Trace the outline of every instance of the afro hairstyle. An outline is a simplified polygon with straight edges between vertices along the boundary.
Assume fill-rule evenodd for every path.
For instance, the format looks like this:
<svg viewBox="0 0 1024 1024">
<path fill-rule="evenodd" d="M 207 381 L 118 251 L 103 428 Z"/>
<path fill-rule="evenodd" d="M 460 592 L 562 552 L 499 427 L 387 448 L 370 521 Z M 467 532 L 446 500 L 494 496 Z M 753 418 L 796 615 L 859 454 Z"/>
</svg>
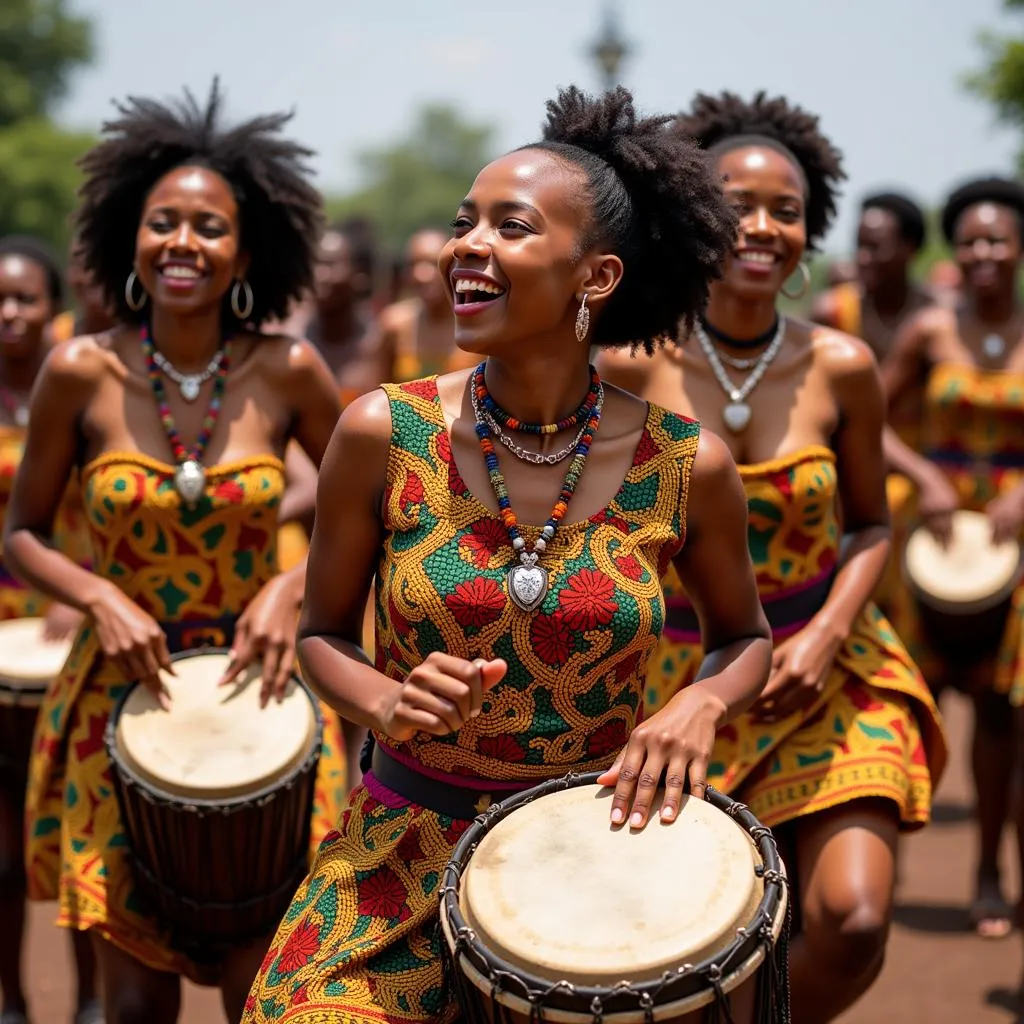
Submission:
<svg viewBox="0 0 1024 1024">
<path fill-rule="evenodd" d="M 974 179 L 963 183 L 949 195 L 942 211 L 941 224 L 944 237 L 951 244 L 953 243 L 957 224 L 961 216 L 969 207 L 986 202 L 1007 207 L 1015 212 L 1024 231 L 1024 186 L 1014 180 L 993 176 Z"/>
<path fill-rule="evenodd" d="M 924 214 L 920 206 L 907 196 L 894 192 L 879 192 L 866 196 L 861 202 L 860 208 L 862 215 L 866 210 L 876 209 L 885 211 L 892 215 L 896 220 L 901 238 L 909 244 L 915 252 L 919 251 L 924 243 L 926 235 L 926 224 Z"/>
<path fill-rule="evenodd" d="M 42 268 L 46 277 L 48 293 L 55 313 L 63 309 L 65 290 L 63 272 L 59 261 L 54 251 L 43 241 L 32 236 L 11 235 L 0 238 L 0 257 L 7 255 L 16 255 L 34 262 Z"/>
</svg>

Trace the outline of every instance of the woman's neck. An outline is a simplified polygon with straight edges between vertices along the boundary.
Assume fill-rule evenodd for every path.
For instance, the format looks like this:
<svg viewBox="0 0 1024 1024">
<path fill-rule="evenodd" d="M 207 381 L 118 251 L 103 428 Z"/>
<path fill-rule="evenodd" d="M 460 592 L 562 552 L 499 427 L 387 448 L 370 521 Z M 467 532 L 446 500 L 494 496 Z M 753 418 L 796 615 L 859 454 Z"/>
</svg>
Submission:
<svg viewBox="0 0 1024 1024">
<path fill-rule="evenodd" d="M 758 337 L 770 331 L 777 317 L 774 299 L 746 299 L 723 292 L 719 289 L 713 289 L 705 314 L 705 319 L 720 332 L 739 341 L 743 341 Z"/>
<path fill-rule="evenodd" d="M 524 422 L 543 424 L 551 424 L 576 411 L 587 394 L 591 379 L 586 347 L 581 345 L 580 358 L 566 359 L 564 349 L 549 357 L 511 363 L 496 357 L 488 357 L 485 372 L 486 385 L 495 402 L 510 415 Z"/>
<path fill-rule="evenodd" d="M 185 317 L 154 309 L 150 325 L 151 337 L 154 345 L 177 370 L 183 373 L 199 372 L 208 364 L 222 346 L 224 336 L 219 307 L 208 312 Z"/>
<path fill-rule="evenodd" d="M 1019 309 L 1019 305 L 1015 293 L 1009 291 L 980 294 L 967 294 L 967 308 L 969 313 L 979 322 L 987 326 L 997 327 L 1006 324 L 1015 317 Z"/>
</svg>

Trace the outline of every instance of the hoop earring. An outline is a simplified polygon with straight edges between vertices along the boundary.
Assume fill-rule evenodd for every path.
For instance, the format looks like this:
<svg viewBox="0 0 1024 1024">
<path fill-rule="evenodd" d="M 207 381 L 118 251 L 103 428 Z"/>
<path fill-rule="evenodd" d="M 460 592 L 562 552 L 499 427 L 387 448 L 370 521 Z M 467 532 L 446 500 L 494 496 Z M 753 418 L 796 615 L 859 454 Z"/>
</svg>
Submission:
<svg viewBox="0 0 1024 1024">
<path fill-rule="evenodd" d="M 240 320 L 245 321 L 252 313 L 254 305 L 254 298 L 252 289 L 246 279 L 235 281 L 232 288 L 230 300 L 232 312 Z M 239 306 L 239 293 L 244 290 L 245 304 L 244 309 Z"/>
<path fill-rule="evenodd" d="M 133 269 L 129 274 L 125 284 L 124 295 L 126 304 L 131 311 L 136 312 L 142 309 L 147 302 L 148 296 L 143 288 L 141 296 L 137 301 L 134 296 L 134 287 L 138 277 Z"/>
<path fill-rule="evenodd" d="M 791 294 L 786 291 L 784 285 L 780 290 L 782 295 L 791 301 L 796 301 L 804 297 L 807 293 L 811 284 L 811 276 L 808 264 L 804 261 L 800 261 L 798 268 L 802 276 L 802 288 L 797 294 Z"/>
<path fill-rule="evenodd" d="M 575 324 L 575 332 L 578 342 L 583 343 L 586 341 L 590 325 L 590 312 L 587 307 L 588 293 L 584 292 L 580 307 L 577 314 Z"/>
</svg>

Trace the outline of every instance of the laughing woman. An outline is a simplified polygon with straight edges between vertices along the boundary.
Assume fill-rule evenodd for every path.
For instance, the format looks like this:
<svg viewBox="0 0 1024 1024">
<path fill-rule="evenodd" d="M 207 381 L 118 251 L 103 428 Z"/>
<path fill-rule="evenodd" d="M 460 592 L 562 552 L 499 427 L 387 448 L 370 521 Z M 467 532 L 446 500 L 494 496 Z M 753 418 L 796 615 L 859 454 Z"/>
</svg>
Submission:
<svg viewBox="0 0 1024 1024">
<path fill-rule="evenodd" d="M 301 148 L 278 136 L 286 116 L 263 117 L 227 131 L 220 126 L 216 89 L 205 106 L 132 100 L 105 129 L 107 138 L 84 158 L 85 180 L 78 229 L 85 267 L 103 287 L 122 327 L 65 342 L 47 358 L 33 393 L 25 459 L 33 472 L 18 475 L 6 523 L 4 557 L 32 586 L 88 615 L 63 673 L 52 686 L 39 719 L 28 797 L 29 896 L 60 901 L 59 924 L 90 935 L 98 955 L 107 1024 L 175 1022 L 180 1004 L 180 973 L 220 986 L 228 1016 L 236 1021 L 268 938 L 228 952 L 221 962 L 201 972 L 186 954 L 172 946 L 162 923 L 140 909 L 102 734 L 119 693 L 134 679 L 155 690 L 171 652 L 209 642 L 234 648 L 236 668 L 260 658 L 266 689 L 283 685 L 291 669 L 305 564 L 278 575 L 274 542 L 285 473 L 281 457 L 292 436 L 319 463 L 339 414 L 336 391 L 328 369 L 307 343 L 258 332 L 265 317 L 280 316 L 311 281 L 320 198 L 306 177 Z M 64 483 L 78 466 L 95 557 L 91 573 L 57 552 L 49 542 Z M 338 731 L 332 716 L 320 765 L 313 833 L 321 837 L 340 805 Z"/>
<path fill-rule="evenodd" d="M 881 968 L 891 911 L 896 851 L 900 832 L 928 821 L 932 789 L 946 754 L 932 697 L 911 659 L 869 600 L 885 566 L 889 548 L 882 435 L 886 407 L 874 359 L 862 341 L 780 315 L 775 306 L 785 281 L 800 268 L 805 249 L 821 239 L 834 213 L 835 187 L 842 175 L 839 155 L 817 128 L 817 119 L 783 100 L 758 96 L 749 103 L 729 93 L 699 97 L 678 128 L 710 151 L 740 218 L 740 233 L 721 280 L 712 284 L 708 307 L 684 341 L 648 359 L 622 358 L 604 365 L 609 378 L 627 380 L 643 397 L 698 418 L 725 438 L 739 465 L 749 508 L 748 538 L 762 600 L 775 638 L 772 675 L 757 704 L 719 734 L 708 781 L 744 801 L 782 839 L 797 892 L 798 934 L 791 947 L 793 1016 L 797 1024 L 817 1024 L 834 1019 L 866 990 Z M 665 635 L 649 678 L 648 709 L 655 712 L 689 687 L 702 662 L 699 607 L 687 583 L 672 577 Z M 844 531 L 851 542 L 839 551 Z"/>
<path fill-rule="evenodd" d="M 444 991 L 437 935 L 440 873 L 484 792 L 510 793 L 568 772 L 601 769 L 616 788 L 611 819 L 643 826 L 663 767 L 669 772 L 662 822 L 674 819 L 685 778 L 701 794 L 715 731 L 755 698 L 768 674 L 769 641 L 744 543 L 745 509 L 739 479 L 722 443 L 689 421 L 605 385 L 588 366 L 589 345 L 651 344 L 704 307 L 708 286 L 734 237 L 735 221 L 710 166 L 693 145 L 666 132 L 664 119 L 638 119 L 625 89 L 592 101 L 571 89 L 550 105 L 544 140 L 498 159 L 481 171 L 458 213 L 440 264 L 454 307 L 457 344 L 483 360 L 476 369 L 384 388 L 353 403 L 342 417 L 322 468 L 300 644 L 305 675 L 342 714 L 374 730 L 373 767 L 355 791 L 280 927 L 247 1005 L 244 1022 L 449 1022 L 457 1012 Z M 638 725 L 647 664 L 664 620 L 659 571 L 672 559 L 700 609 L 708 655 L 697 683 Z M 359 646 L 364 594 L 377 572 L 377 659 L 372 667 Z M 521 456 L 524 450 L 553 455 L 551 465 Z"/>
</svg>

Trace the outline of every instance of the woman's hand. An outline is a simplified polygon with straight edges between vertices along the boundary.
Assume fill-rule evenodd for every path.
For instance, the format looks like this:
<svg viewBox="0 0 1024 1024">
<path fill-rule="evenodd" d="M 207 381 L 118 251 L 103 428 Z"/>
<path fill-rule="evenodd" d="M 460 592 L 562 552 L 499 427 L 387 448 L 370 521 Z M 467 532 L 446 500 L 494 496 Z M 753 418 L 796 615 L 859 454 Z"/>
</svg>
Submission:
<svg viewBox="0 0 1024 1024">
<path fill-rule="evenodd" d="M 84 620 L 85 616 L 76 609 L 60 603 L 54 603 L 49 606 L 44 617 L 43 636 L 44 640 L 54 642 L 65 640 L 77 633 Z"/>
<path fill-rule="evenodd" d="M 164 633 L 156 621 L 114 585 L 104 581 L 94 600 L 90 602 L 89 611 L 95 623 L 99 646 L 104 656 L 114 662 L 127 679 L 136 680 L 146 686 L 165 710 L 170 708 L 170 699 L 160 680 L 161 669 L 174 673 Z"/>
<path fill-rule="evenodd" d="M 1019 540 L 1024 523 L 1024 489 L 1017 487 L 994 499 L 986 506 L 985 511 L 991 526 L 993 543 L 1000 544 Z"/>
<path fill-rule="evenodd" d="M 698 682 L 681 691 L 660 711 L 634 729 L 626 745 L 611 767 L 598 778 L 598 784 L 615 787 L 611 810 L 612 825 L 622 825 L 629 816 L 630 828 L 641 828 L 646 824 L 663 772 L 667 775 L 659 820 L 668 823 L 677 817 L 684 790 L 684 780 L 689 779 L 690 793 L 702 799 L 706 788 L 706 776 L 717 729 L 729 711 L 723 701 Z"/>
<path fill-rule="evenodd" d="M 467 721 L 480 713 L 483 693 L 495 686 L 505 675 L 508 665 L 501 659 L 470 661 L 435 651 L 413 670 L 387 699 L 382 716 L 381 731 L 398 742 L 410 740 L 418 733 L 440 736 L 455 732 Z"/>
<path fill-rule="evenodd" d="M 776 721 L 810 705 L 822 694 L 844 636 L 827 624 L 813 618 L 800 632 L 775 646 L 772 657 L 772 668 L 768 683 L 752 710 L 754 717 L 765 722 Z"/>
<path fill-rule="evenodd" d="M 960 500 L 956 490 L 946 475 L 938 467 L 933 467 L 920 482 L 917 497 L 919 517 L 927 528 L 944 547 L 949 543 L 952 533 L 952 515 L 960 506 Z"/>
<path fill-rule="evenodd" d="M 287 685 L 294 672 L 296 647 L 296 638 L 301 601 L 296 580 L 290 572 L 274 577 L 261 588 L 237 621 L 228 667 L 219 685 L 229 685 L 255 660 L 262 658 L 262 674 L 260 706 L 265 708 L 273 695 L 279 703 L 283 701 Z"/>
</svg>

